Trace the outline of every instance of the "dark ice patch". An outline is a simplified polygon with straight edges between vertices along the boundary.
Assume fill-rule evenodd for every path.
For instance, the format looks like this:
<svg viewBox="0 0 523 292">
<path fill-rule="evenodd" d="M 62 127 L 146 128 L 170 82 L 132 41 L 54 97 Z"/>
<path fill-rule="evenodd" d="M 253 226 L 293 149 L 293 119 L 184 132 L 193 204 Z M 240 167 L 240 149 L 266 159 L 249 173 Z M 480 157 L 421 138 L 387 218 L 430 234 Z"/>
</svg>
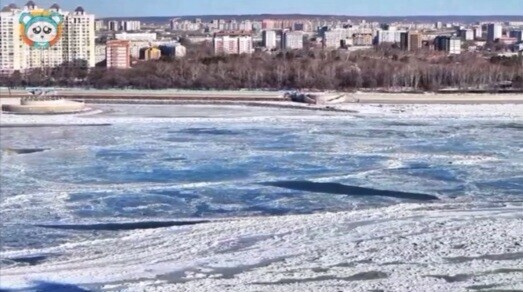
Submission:
<svg viewBox="0 0 523 292">
<path fill-rule="evenodd" d="M 523 124 L 519 123 L 501 123 L 503 124 L 499 124 L 494 128 L 501 129 L 512 129 L 514 130 L 523 131 Z"/>
<path fill-rule="evenodd" d="M 448 262 L 455 263 L 462 263 L 477 260 L 484 260 L 499 261 L 516 260 L 523 259 L 523 252 L 518 252 L 516 253 L 509 253 L 493 255 L 486 255 L 475 257 L 467 257 L 463 256 L 459 257 L 453 257 L 445 258 Z"/>
<path fill-rule="evenodd" d="M 502 269 L 498 269 L 491 271 L 489 271 L 482 274 L 488 275 L 495 274 L 503 274 L 518 273 L 522 273 L 523 271 L 523 269 L 507 268 L 500 268 Z"/>
<path fill-rule="evenodd" d="M 27 264 L 33 266 L 37 265 L 45 261 L 48 257 L 49 256 L 41 255 L 37 255 L 33 256 L 19 257 L 7 259 L 16 263 Z"/>
<path fill-rule="evenodd" d="M 489 285 L 475 285 L 467 287 L 466 288 L 466 289 L 471 290 L 476 290 L 474 291 L 481 290 L 490 289 L 498 287 L 504 285 L 502 284 L 491 284 Z"/>
<path fill-rule="evenodd" d="M 96 158 L 99 158 L 113 160 L 123 160 L 127 159 L 132 160 L 143 158 L 147 154 L 146 151 L 140 150 L 124 149 L 126 150 L 114 149 L 101 149 L 103 150 L 99 150 L 96 154 Z"/>
<path fill-rule="evenodd" d="M 383 124 L 387 126 L 402 127 L 418 127 L 431 126 L 431 124 L 430 123 L 416 122 L 405 122 L 391 121 L 389 122 L 384 122 Z"/>
<path fill-rule="evenodd" d="M 446 275 L 429 275 L 425 277 L 427 277 L 439 279 L 446 281 L 448 283 L 463 282 L 473 277 L 472 275 L 464 274 L 459 274 L 457 275 L 452 276 Z"/>
<path fill-rule="evenodd" d="M 6 153 L 21 154 L 29 154 L 47 151 L 47 150 L 51 150 L 47 148 L 24 148 L 16 149 L 12 148 L 8 148 L 4 150 Z"/>
<path fill-rule="evenodd" d="M 349 281 L 354 281 L 371 280 L 375 280 L 388 278 L 388 274 L 383 272 L 377 271 L 371 271 L 367 272 L 364 272 L 353 275 L 347 278 Z"/>
<path fill-rule="evenodd" d="M 260 285 L 282 285 L 295 284 L 315 282 L 330 281 L 330 280 L 335 281 L 366 281 L 383 279 L 388 278 L 389 275 L 386 273 L 378 271 L 370 271 L 368 272 L 364 272 L 360 273 L 347 277 L 327 276 L 329 275 L 310 278 L 296 279 L 282 279 L 275 282 L 256 282 L 251 284 Z"/>
<path fill-rule="evenodd" d="M 155 222 L 154 221 L 148 222 L 119 223 L 88 224 L 84 225 L 72 224 L 71 225 L 63 224 L 35 225 L 38 227 L 56 229 L 66 230 L 87 231 L 123 231 L 143 229 L 153 229 L 170 227 L 179 226 L 183 226 L 201 224 L 208 223 L 212 221 L 206 220 L 202 220 L 200 221 L 177 221 Z"/>
<path fill-rule="evenodd" d="M 308 181 L 280 181 L 278 182 L 272 182 L 264 183 L 264 185 L 283 188 L 300 191 L 345 195 L 354 196 L 379 196 L 422 201 L 427 201 L 440 200 L 436 196 L 425 194 L 404 192 L 383 190 L 346 185 L 338 183 L 319 183 Z"/>
<path fill-rule="evenodd" d="M 174 132 L 171 133 L 181 133 L 185 134 L 202 135 L 240 135 L 241 133 L 237 131 L 228 130 L 224 129 L 210 128 L 189 128 Z"/>
</svg>

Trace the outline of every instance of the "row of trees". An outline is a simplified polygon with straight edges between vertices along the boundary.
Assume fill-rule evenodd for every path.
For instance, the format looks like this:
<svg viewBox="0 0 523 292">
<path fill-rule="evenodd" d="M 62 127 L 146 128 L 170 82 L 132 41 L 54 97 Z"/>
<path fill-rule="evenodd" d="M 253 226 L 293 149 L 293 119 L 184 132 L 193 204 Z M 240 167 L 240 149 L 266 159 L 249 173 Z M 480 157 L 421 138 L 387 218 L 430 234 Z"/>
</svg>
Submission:
<svg viewBox="0 0 523 292">
<path fill-rule="evenodd" d="M 208 49 L 190 49 L 188 57 L 181 59 L 164 58 L 157 61 L 142 62 L 127 70 L 110 70 L 103 68 L 96 68 L 89 70 L 67 65 L 49 70 L 34 70 L 25 74 L 17 73 L 9 77 L 5 76 L 0 79 L 0 85 L 13 87 L 34 86 L 79 86 L 99 88 L 128 88 L 151 89 L 175 88 L 224 89 L 252 88 L 283 89 L 299 88 L 304 89 L 338 90 L 407 88 L 417 90 L 436 90 L 444 88 L 483 88 L 508 81 L 513 81 L 514 86 L 523 86 L 523 57 L 503 58 L 497 57 L 487 58 L 476 54 L 468 53 L 456 56 L 448 56 L 433 52 L 406 53 L 391 47 L 384 46 L 371 50 L 354 52 L 342 51 L 334 51 L 330 52 L 318 50 L 283 52 L 277 54 L 255 53 L 251 55 L 227 56 L 213 56 Z"/>
</svg>

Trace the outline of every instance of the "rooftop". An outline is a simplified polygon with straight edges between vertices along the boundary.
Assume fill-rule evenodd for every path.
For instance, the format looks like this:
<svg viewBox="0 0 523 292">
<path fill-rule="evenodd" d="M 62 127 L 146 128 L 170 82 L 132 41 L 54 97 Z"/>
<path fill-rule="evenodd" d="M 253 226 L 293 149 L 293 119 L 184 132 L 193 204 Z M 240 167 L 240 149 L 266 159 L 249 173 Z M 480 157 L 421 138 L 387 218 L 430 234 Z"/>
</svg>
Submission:
<svg viewBox="0 0 523 292">
<path fill-rule="evenodd" d="M 214 36 L 251 36 L 252 34 L 251 32 L 245 31 L 222 31 L 214 34 Z"/>
</svg>

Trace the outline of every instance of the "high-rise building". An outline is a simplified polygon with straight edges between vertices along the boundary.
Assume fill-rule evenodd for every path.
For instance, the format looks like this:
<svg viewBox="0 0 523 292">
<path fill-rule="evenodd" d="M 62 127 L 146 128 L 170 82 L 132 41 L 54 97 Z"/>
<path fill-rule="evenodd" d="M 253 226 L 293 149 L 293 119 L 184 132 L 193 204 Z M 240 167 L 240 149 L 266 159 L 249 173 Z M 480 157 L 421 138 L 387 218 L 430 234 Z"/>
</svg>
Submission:
<svg viewBox="0 0 523 292">
<path fill-rule="evenodd" d="M 482 39 L 483 37 L 483 30 L 481 25 L 473 27 L 474 37 L 474 39 Z"/>
<path fill-rule="evenodd" d="M 334 29 L 330 30 L 327 30 L 322 33 L 322 44 L 324 49 L 336 49 L 340 48 L 343 43 L 347 44 L 348 43 L 353 43 L 352 39 L 355 31 L 351 29 Z"/>
<path fill-rule="evenodd" d="M 497 23 L 491 23 L 487 25 L 487 42 L 492 43 L 499 39 L 503 36 L 503 32 L 502 25 Z"/>
<path fill-rule="evenodd" d="M 421 34 L 417 32 L 409 32 L 409 50 L 414 51 L 418 50 L 422 48 L 422 44 L 423 38 L 422 34 Z"/>
<path fill-rule="evenodd" d="M 122 21 L 120 25 L 122 31 L 137 31 L 141 30 L 141 22 L 139 21 Z"/>
<path fill-rule="evenodd" d="M 95 67 L 95 29 L 94 24 L 95 16 L 91 14 L 86 14 L 82 7 L 78 7 L 74 12 L 69 14 L 64 22 L 64 30 L 63 43 L 64 57 L 65 61 L 86 60 L 89 67 Z"/>
<path fill-rule="evenodd" d="M 449 54 L 461 54 L 461 47 L 462 41 L 461 39 L 456 37 L 443 36 L 439 36 L 435 38 L 434 43 L 435 50 L 447 52 Z"/>
<path fill-rule="evenodd" d="M 271 30 L 264 30 L 262 34 L 263 46 L 268 49 L 272 49 L 276 48 L 277 44 L 277 41 L 276 32 Z"/>
<path fill-rule="evenodd" d="M 303 33 L 299 32 L 297 32 L 285 31 L 282 37 L 282 49 L 287 50 L 299 49 L 303 49 Z"/>
<path fill-rule="evenodd" d="M 108 22 L 108 29 L 112 31 L 137 31 L 141 30 L 141 22 L 139 21 L 134 21 L 124 20 L 122 21 L 112 20 Z"/>
<path fill-rule="evenodd" d="M 111 31 L 120 31 L 121 29 L 121 25 L 119 21 L 118 21 L 113 20 L 108 22 L 108 29 Z"/>
<path fill-rule="evenodd" d="M 96 44 L 95 47 L 95 60 L 96 64 L 97 64 L 106 60 L 106 45 L 104 44 Z"/>
<path fill-rule="evenodd" d="M 119 40 L 112 40 L 107 42 L 106 47 L 106 54 L 107 68 L 112 68 L 125 69 L 130 68 L 130 45 L 129 41 Z"/>
<path fill-rule="evenodd" d="M 29 1 L 22 9 L 12 5 L 4 8 L 0 13 L 0 71 L 7 74 L 17 71 L 24 71 L 29 69 L 54 67 L 65 64 L 71 66 L 94 67 L 96 63 L 95 52 L 95 34 L 94 15 L 85 13 L 83 8 L 79 7 L 73 12 L 63 11 L 58 5 L 54 4 L 48 9 L 39 8 L 33 1 Z M 47 28 L 49 32 L 37 39 L 34 34 L 27 33 L 30 27 L 24 27 L 36 17 L 44 18 L 40 21 L 49 22 Z"/>
<path fill-rule="evenodd" d="M 465 41 L 474 40 L 475 38 L 474 30 L 472 29 L 460 29 L 458 32 L 459 37 L 460 37 Z"/>
<path fill-rule="evenodd" d="M 511 30 L 509 34 L 510 38 L 515 38 L 516 40 L 516 42 L 522 42 L 523 40 L 523 30 L 519 29 L 521 30 Z"/>
<path fill-rule="evenodd" d="M 410 50 L 409 41 L 409 36 L 408 32 L 402 32 L 400 38 L 400 48 L 403 50 Z"/>
<path fill-rule="evenodd" d="M 106 29 L 105 25 L 105 21 L 103 20 L 96 20 L 95 23 L 95 31 L 100 31 Z"/>
<path fill-rule="evenodd" d="M 451 54 L 461 54 L 462 50 L 461 48 L 462 44 L 462 43 L 461 39 L 455 37 L 451 37 L 449 41 L 449 46 L 448 53 Z"/>
<path fill-rule="evenodd" d="M 418 50 L 422 48 L 423 38 L 423 37 L 420 33 L 416 32 L 403 32 L 405 33 L 401 33 L 401 37 L 400 46 L 402 50 L 413 51 L 414 51 Z"/>
<path fill-rule="evenodd" d="M 250 33 L 241 31 L 235 32 L 225 32 L 215 33 L 213 39 L 213 48 L 214 54 L 250 54 L 253 52 L 253 48 L 252 37 Z"/>
</svg>

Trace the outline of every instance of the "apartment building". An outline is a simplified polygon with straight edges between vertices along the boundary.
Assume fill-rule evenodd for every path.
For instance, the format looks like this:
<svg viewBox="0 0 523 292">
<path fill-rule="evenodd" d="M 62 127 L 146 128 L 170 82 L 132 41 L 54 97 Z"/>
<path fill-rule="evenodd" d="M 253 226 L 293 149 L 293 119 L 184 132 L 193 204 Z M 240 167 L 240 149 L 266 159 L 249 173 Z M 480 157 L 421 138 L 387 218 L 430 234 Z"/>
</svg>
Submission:
<svg viewBox="0 0 523 292">
<path fill-rule="evenodd" d="M 130 42 L 123 40 L 112 40 L 107 42 L 106 47 L 106 54 L 107 68 L 127 69 L 130 68 L 130 56 L 131 58 L 130 49 Z"/>
<path fill-rule="evenodd" d="M 213 48 L 214 54 L 251 54 L 253 51 L 253 43 L 251 34 L 249 32 L 241 31 L 234 32 L 225 32 L 215 33 L 213 39 Z"/>
<path fill-rule="evenodd" d="M 303 49 L 303 32 L 299 32 L 285 31 L 282 37 L 282 49 L 287 50 L 299 49 Z"/>
<path fill-rule="evenodd" d="M 273 49 L 277 47 L 277 36 L 275 31 L 271 30 L 264 30 L 262 33 L 262 38 L 263 46 L 268 49 Z"/>
<path fill-rule="evenodd" d="M 3 8 L 0 14 L 0 73 L 8 74 L 18 71 L 24 71 L 36 68 L 56 67 L 65 64 L 86 67 L 94 67 L 96 63 L 95 52 L 95 19 L 94 15 L 86 13 L 83 8 L 79 7 L 72 12 L 64 11 L 56 4 L 47 9 L 38 7 L 33 1 L 29 1 L 24 7 L 19 8 L 13 4 Z M 29 19 L 38 15 L 51 15 L 56 18 L 56 22 L 50 19 L 50 24 L 57 33 L 55 38 L 47 42 L 33 41 L 20 29 L 20 21 Z"/>
</svg>

